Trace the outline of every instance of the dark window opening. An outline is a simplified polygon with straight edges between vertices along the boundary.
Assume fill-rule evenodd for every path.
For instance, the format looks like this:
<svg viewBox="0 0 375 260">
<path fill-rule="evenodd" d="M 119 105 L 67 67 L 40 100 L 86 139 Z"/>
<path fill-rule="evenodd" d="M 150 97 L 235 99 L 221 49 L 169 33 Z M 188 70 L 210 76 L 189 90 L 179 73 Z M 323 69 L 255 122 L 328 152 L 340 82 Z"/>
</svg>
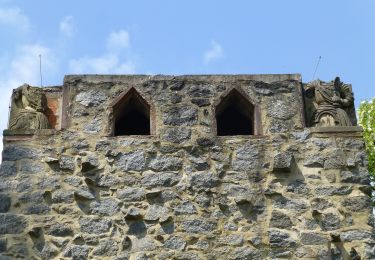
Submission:
<svg viewBox="0 0 375 260">
<path fill-rule="evenodd" d="M 217 135 L 220 136 L 247 135 L 254 135 L 254 106 L 234 88 L 220 103 L 216 108 L 216 113 Z"/>
<path fill-rule="evenodd" d="M 131 89 L 124 97 L 114 109 L 114 115 L 115 121 L 114 134 L 115 136 L 128 135 L 150 135 L 150 105 L 137 93 L 135 89 Z"/>
</svg>

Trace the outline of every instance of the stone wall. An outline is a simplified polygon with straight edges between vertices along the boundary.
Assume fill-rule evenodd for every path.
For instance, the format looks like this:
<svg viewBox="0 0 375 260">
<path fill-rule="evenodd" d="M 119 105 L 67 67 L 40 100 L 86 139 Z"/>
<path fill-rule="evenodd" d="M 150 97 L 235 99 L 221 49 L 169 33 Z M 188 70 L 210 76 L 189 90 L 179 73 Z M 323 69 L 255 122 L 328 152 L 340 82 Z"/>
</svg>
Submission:
<svg viewBox="0 0 375 260">
<path fill-rule="evenodd" d="M 306 128 L 302 82 L 299 75 L 181 76 L 83 76 L 66 76 L 59 97 L 54 91 L 55 103 L 61 104 L 55 129 L 5 131 L 3 158 L 0 173 L 0 259 L 281 259 L 375 259 L 374 227 L 370 195 L 371 191 L 363 140 L 359 127 Z M 116 98 L 131 88 L 135 88 L 151 106 L 151 118 L 154 129 L 151 136 L 111 136 L 111 105 Z M 256 106 L 258 135 L 248 136 L 216 136 L 215 107 L 232 88 L 240 90 Z"/>
</svg>

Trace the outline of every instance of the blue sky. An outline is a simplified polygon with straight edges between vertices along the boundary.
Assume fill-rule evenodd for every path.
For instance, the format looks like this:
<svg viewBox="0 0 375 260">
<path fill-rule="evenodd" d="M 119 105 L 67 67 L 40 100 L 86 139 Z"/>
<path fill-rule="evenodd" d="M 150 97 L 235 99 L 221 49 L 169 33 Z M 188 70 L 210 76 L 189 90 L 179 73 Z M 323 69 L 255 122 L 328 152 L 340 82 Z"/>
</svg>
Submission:
<svg viewBox="0 0 375 260">
<path fill-rule="evenodd" d="M 39 54 L 42 54 L 43 66 L 43 85 L 61 85 L 64 75 L 84 73 L 126 74 L 130 73 L 143 74 L 237 74 L 278 73 L 301 73 L 304 82 L 311 81 L 319 55 L 322 57 L 316 76 L 326 82 L 338 75 L 345 82 L 352 83 L 357 103 L 362 100 L 370 99 L 375 96 L 375 0 L 305 0 L 221 1 L 217 0 L 161 1 L 140 0 L 134 1 L 103 1 L 87 0 L 75 1 L 23 0 L 0 0 L 0 107 L 2 112 L 0 116 L 0 130 L 6 127 L 8 102 L 11 90 L 25 82 L 34 85 L 39 85 Z"/>
</svg>

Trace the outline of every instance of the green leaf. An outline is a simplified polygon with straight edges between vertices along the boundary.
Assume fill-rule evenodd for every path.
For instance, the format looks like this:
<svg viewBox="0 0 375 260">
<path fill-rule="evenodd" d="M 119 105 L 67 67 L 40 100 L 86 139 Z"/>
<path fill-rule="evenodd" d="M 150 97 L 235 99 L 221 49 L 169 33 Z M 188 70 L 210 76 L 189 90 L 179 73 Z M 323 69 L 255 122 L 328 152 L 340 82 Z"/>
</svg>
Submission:
<svg viewBox="0 0 375 260">
<path fill-rule="evenodd" d="M 368 157 L 368 169 L 370 173 L 373 189 L 375 189 L 375 98 L 373 98 L 372 101 L 365 101 L 360 104 L 358 111 L 359 119 L 359 124 L 363 127 L 364 133 L 363 131 L 364 142 L 365 140 L 366 149 Z M 375 207 L 375 196 L 373 196 L 373 203 Z"/>
</svg>

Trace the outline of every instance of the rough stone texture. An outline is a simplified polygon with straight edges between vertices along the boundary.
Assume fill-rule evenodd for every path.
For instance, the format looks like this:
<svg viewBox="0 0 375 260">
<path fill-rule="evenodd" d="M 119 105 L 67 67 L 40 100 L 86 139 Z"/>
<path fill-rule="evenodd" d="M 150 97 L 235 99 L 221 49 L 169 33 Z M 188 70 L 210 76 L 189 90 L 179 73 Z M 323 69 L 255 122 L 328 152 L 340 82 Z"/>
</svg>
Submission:
<svg viewBox="0 0 375 260">
<path fill-rule="evenodd" d="M 44 168 L 44 165 L 38 162 L 37 162 L 30 160 L 21 160 L 19 164 L 19 174 L 35 174 L 43 172 Z"/>
<path fill-rule="evenodd" d="M 6 239 L 0 239 L 0 253 L 2 253 L 6 251 L 7 247 L 7 243 Z"/>
<path fill-rule="evenodd" d="M 138 188 L 133 188 L 129 187 L 117 191 L 117 198 L 122 201 L 128 202 L 141 201 L 144 199 L 145 199 L 145 194 L 146 196 L 144 189 Z"/>
<path fill-rule="evenodd" d="M 0 194 L 0 213 L 6 213 L 10 208 L 11 203 L 11 199 L 8 195 Z"/>
<path fill-rule="evenodd" d="M 196 124 L 197 120 L 197 111 L 195 108 L 189 107 L 185 106 L 187 107 L 174 107 L 165 112 L 163 116 L 163 121 L 165 125 L 170 125 L 174 126 L 183 125 L 192 125 Z"/>
<path fill-rule="evenodd" d="M 326 244 L 328 241 L 328 239 L 322 235 L 321 234 L 313 233 L 302 233 L 301 236 L 301 240 L 302 244 L 307 245 L 315 245 Z"/>
<path fill-rule="evenodd" d="M 174 211 L 176 215 L 188 215 L 197 213 L 196 207 L 190 202 L 188 201 L 184 201 L 178 205 L 174 208 Z"/>
<path fill-rule="evenodd" d="M 169 249 L 176 250 L 182 250 L 184 249 L 186 245 L 186 241 L 181 237 L 172 236 L 167 240 L 164 243 L 164 247 Z"/>
<path fill-rule="evenodd" d="M 296 245 L 296 241 L 293 240 L 287 232 L 278 230 L 270 230 L 269 233 L 269 245 L 272 247 L 292 247 Z"/>
<path fill-rule="evenodd" d="M 40 154 L 40 151 L 32 147 L 28 146 L 21 146 L 14 144 L 8 144 L 10 145 L 4 147 L 2 154 L 3 154 L 2 159 L 4 162 L 7 161 L 14 161 L 24 159 L 38 159 Z"/>
<path fill-rule="evenodd" d="M 341 225 L 340 216 L 341 215 L 330 213 L 326 213 L 328 214 L 323 214 L 321 221 L 322 229 L 330 231 L 339 229 Z"/>
<path fill-rule="evenodd" d="M 90 204 L 91 214 L 94 214 L 102 216 L 111 216 L 115 214 L 116 214 L 119 209 L 119 202 L 114 199 L 108 198 L 104 198 L 99 202 L 93 202 Z"/>
<path fill-rule="evenodd" d="M 83 218 L 79 220 L 79 224 L 81 228 L 81 231 L 84 232 L 96 234 L 100 234 L 103 233 L 108 232 L 111 226 L 111 224 L 110 220 L 106 219 L 96 219 L 84 217 L 85 218 Z"/>
<path fill-rule="evenodd" d="M 350 186 L 342 186 L 338 187 L 330 186 L 322 186 L 315 189 L 315 193 L 319 196 L 328 196 L 343 195 L 347 195 L 351 193 L 352 191 L 352 187 Z"/>
<path fill-rule="evenodd" d="M 146 161 L 144 153 L 141 151 L 135 151 L 137 152 L 133 152 L 122 154 L 116 162 L 116 164 L 119 168 L 120 169 L 126 171 L 140 171 L 144 169 Z"/>
<path fill-rule="evenodd" d="M 5 132 L 4 137 L 3 161 L 0 168 L 0 259 L 258 259 L 345 259 L 349 256 L 364 259 L 375 259 L 374 225 L 371 208 L 369 178 L 361 133 L 357 128 L 318 129 L 305 127 L 300 77 L 296 75 L 180 76 L 84 76 L 67 76 L 59 95 L 64 91 L 64 100 L 60 105 L 67 114 L 61 115 L 63 129 L 59 131 Z M 259 136 L 215 136 L 215 107 L 233 86 L 248 96 L 259 114 L 258 122 Z M 152 136 L 111 136 L 111 102 L 132 86 L 150 105 L 151 124 L 155 131 Z"/>
<path fill-rule="evenodd" d="M 375 234 L 373 231 L 359 230 L 349 230 L 351 231 L 346 231 L 342 232 L 341 237 L 341 239 L 345 242 L 357 240 L 361 241 L 364 240 L 368 240 L 373 241 L 375 238 Z"/>
<path fill-rule="evenodd" d="M 47 233 L 48 235 L 60 237 L 71 236 L 73 235 L 73 231 L 68 225 L 62 224 L 54 224 L 48 229 Z"/>
<path fill-rule="evenodd" d="M 63 255 L 65 257 L 69 257 L 73 259 L 85 259 L 88 257 L 89 251 L 89 247 L 84 245 L 71 245 L 65 252 Z"/>
<path fill-rule="evenodd" d="M 356 197 L 351 197 L 344 200 L 343 205 L 345 207 L 351 211 L 358 212 L 363 211 L 366 209 L 371 208 L 372 203 L 370 198 L 367 196 L 354 196 Z"/>
<path fill-rule="evenodd" d="M 259 250 L 251 248 L 252 247 L 240 247 L 242 248 L 237 248 L 232 252 L 234 253 L 230 254 L 229 259 L 237 260 L 237 259 L 241 260 L 254 259 L 261 259 L 261 254 L 259 251 Z"/>
<path fill-rule="evenodd" d="M 27 225 L 26 219 L 22 215 L 4 214 L 0 214 L 0 235 L 3 234 L 18 234 L 24 232 Z"/>
<path fill-rule="evenodd" d="M 15 176 L 17 172 L 16 165 L 15 167 L 15 162 L 11 161 L 3 161 L 0 167 L 0 177 L 4 177 Z"/>
<path fill-rule="evenodd" d="M 93 255 L 98 256 L 112 256 L 116 255 L 117 251 L 118 251 L 118 247 L 116 242 L 110 239 L 104 239 L 100 241 L 98 246 L 97 246 L 93 252 Z"/>
<path fill-rule="evenodd" d="M 190 139 L 191 135 L 191 130 L 187 128 L 167 128 L 164 133 L 163 135 L 163 139 L 170 142 L 175 143 L 182 143 Z"/>
<path fill-rule="evenodd" d="M 214 188 L 219 182 L 218 175 L 217 177 L 214 173 L 208 172 L 194 172 L 196 173 L 192 173 L 190 179 L 190 186 L 194 189 L 207 189 Z"/>
<path fill-rule="evenodd" d="M 273 211 L 271 216 L 270 225 L 272 227 L 283 229 L 287 229 L 294 225 L 293 224 L 289 216 L 281 212 L 277 211 Z"/>
<path fill-rule="evenodd" d="M 164 217 L 168 215 L 168 209 L 162 206 L 153 204 L 152 206 L 151 204 L 147 211 L 144 217 L 145 220 L 152 221 L 159 220 L 159 219 Z"/>
<path fill-rule="evenodd" d="M 83 132 L 86 133 L 91 134 L 95 134 L 99 133 L 102 129 L 102 119 L 97 117 L 94 117 L 93 119 L 83 126 Z"/>
<path fill-rule="evenodd" d="M 159 187 L 167 187 L 176 185 L 179 181 L 181 177 L 177 173 L 169 172 L 155 173 L 151 172 L 147 172 L 143 174 L 142 179 L 142 185 L 143 185 L 148 188 Z"/>
<path fill-rule="evenodd" d="M 232 166 L 234 170 L 241 171 L 249 171 L 254 169 L 258 167 L 259 151 L 257 145 L 252 143 L 253 142 L 248 142 L 246 143 L 235 150 L 235 158 L 232 163 Z"/>
<path fill-rule="evenodd" d="M 188 233 L 209 233 L 213 231 L 216 227 L 216 224 L 212 222 L 209 222 L 205 220 L 201 219 L 196 219 L 192 220 L 187 220 L 182 222 L 182 229 Z"/>
<path fill-rule="evenodd" d="M 75 162 L 73 157 L 69 156 L 62 156 L 59 161 L 59 164 L 61 169 L 74 171 L 75 167 Z"/>
<path fill-rule="evenodd" d="M 360 172 L 342 171 L 340 174 L 341 182 L 346 183 L 355 183 L 367 185 L 369 184 L 368 173 L 366 172 L 364 173 Z"/>
<path fill-rule="evenodd" d="M 182 165 L 182 161 L 180 158 L 174 157 L 165 156 L 161 156 L 154 159 L 150 162 L 150 168 L 155 171 L 161 172 L 166 171 L 176 171 L 181 169 Z"/>
<path fill-rule="evenodd" d="M 277 99 L 272 102 L 268 108 L 268 116 L 279 119 L 281 119 L 285 120 L 291 118 L 296 112 L 296 110 L 290 104 L 283 100 L 277 100 Z"/>
<path fill-rule="evenodd" d="M 105 94 L 101 91 L 91 90 L 88 91 L 79 93 L 74 100 L 81 104 L 87 107 L 96 107 L 103 104 L 106 100 L 107 98 Z"/>
</svg>

